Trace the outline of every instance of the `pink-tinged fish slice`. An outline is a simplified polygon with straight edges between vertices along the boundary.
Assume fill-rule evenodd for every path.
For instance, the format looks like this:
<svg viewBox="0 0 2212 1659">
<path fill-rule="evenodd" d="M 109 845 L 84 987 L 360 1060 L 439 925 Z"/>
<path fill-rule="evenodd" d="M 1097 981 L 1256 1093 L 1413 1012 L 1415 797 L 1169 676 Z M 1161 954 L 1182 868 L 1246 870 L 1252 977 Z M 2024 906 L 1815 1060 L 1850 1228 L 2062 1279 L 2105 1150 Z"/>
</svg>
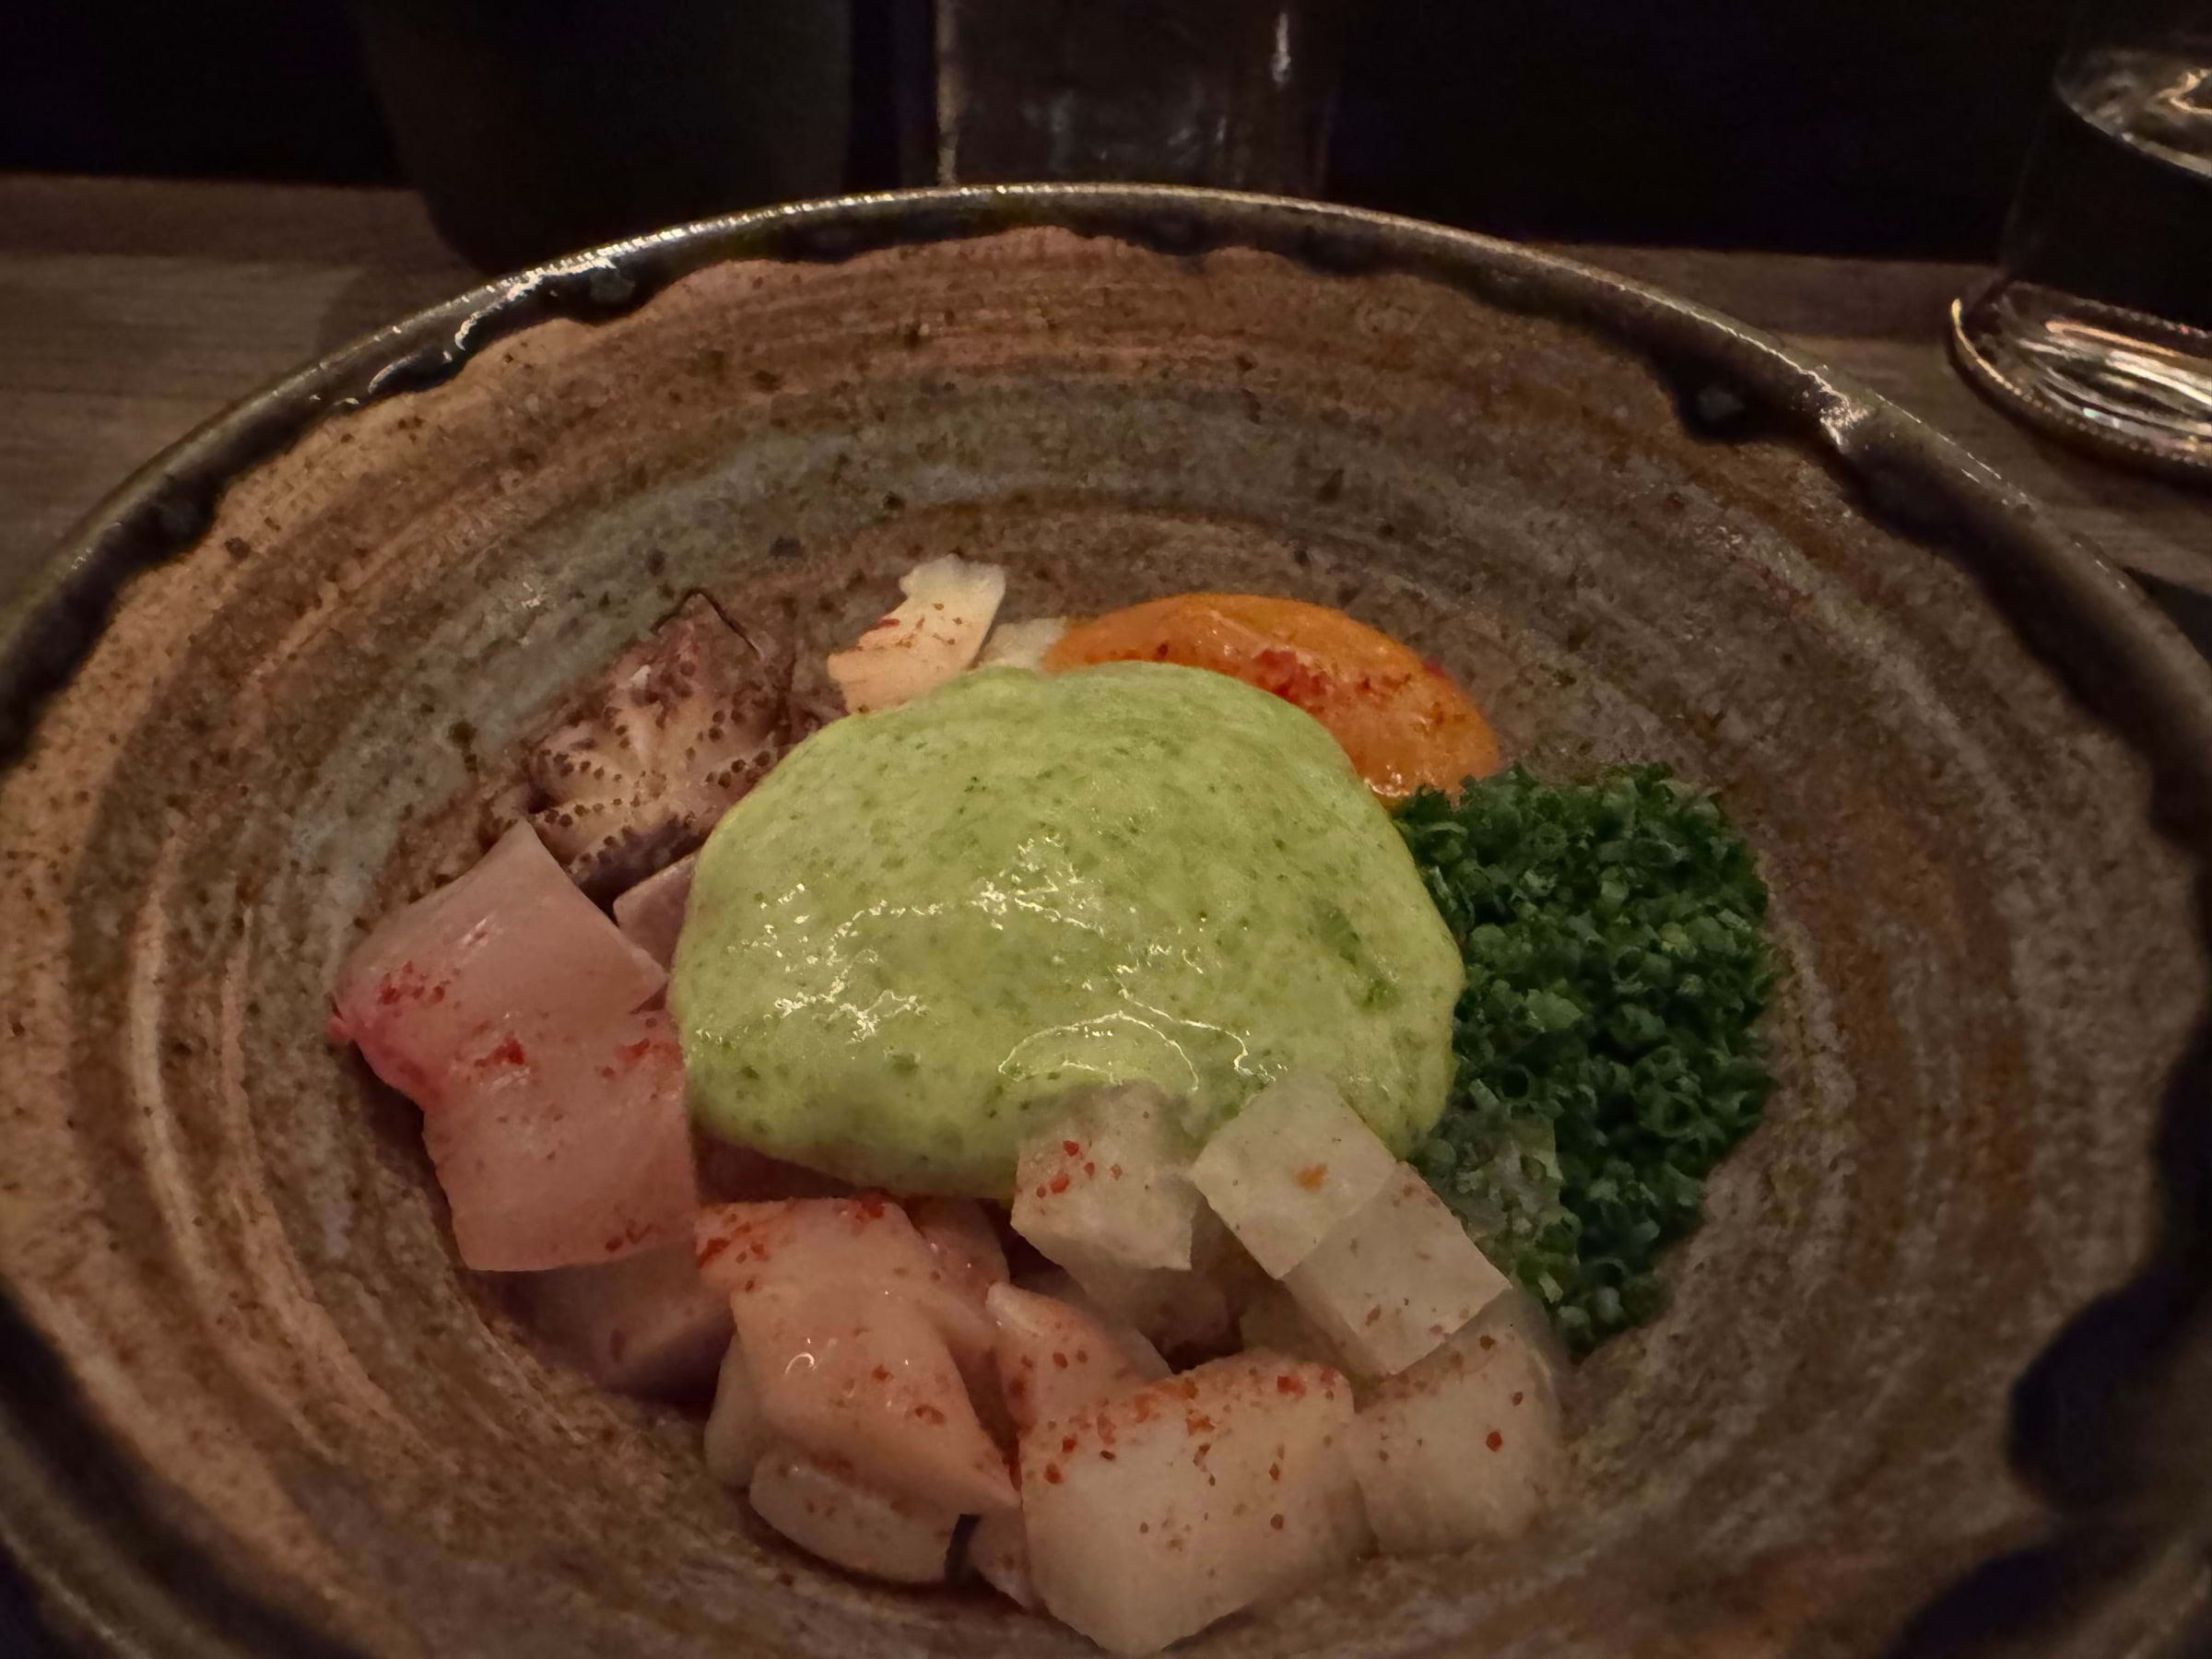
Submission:
<svg viewBox="0 0 2212 1659">
<path fill-rule="evenodd" d="M 896 1201 L 873 1194 L 709 1206 L 698 1214 L 695 1236 L 698 1264 L 708 1283 L 736 1296 L 771 1286 L 795 1286 L 819 1304 L 834 1305 L 865 1292 L 883 1291 L 921 1310 L 961 1360 L 964 1370 L 988 1362 L 996 1333 L 981 1301 L 947 1266 Z"/>
<path fill-rule="evenodd" d="M 564 1033 L 533 1037 L 533 1046 L 512 1035 L 468 1065 L 466 1086 L 450 1091 L 441 1109 L 425 1116 L 425 1138 L 446 1194 L 463 1261 L 476 1270 L 524 1271 L 609 1261 L 688 1235 L 698 1202 L 679 1048 L 669 1017 L 657 1009 Z"/>
<path fill-rule="evenodd" d="M 928 1197 L 912 1201 L 907 1207 L 914 1227 L 952 1284 L 981 1303 L 992 1287 L 1008 1282 L 1008 1265 L 997 1230 L 982 1206 L 973 1200 Z"/>
<path fill-rule="evenodd" d="M 1012 1511 L 1018 1500 L 1004 1457 L 982 1426 L 945 1339 L 924 1312 L 894 1292 L 845 1287 L 833 1298 L 787 1279 L 732 1294 L 739 1339 L 770 1427 L 818 1456 L 846 1459 L 863 1480 L 959 1514 Z"/>
<path fill-rule="evenodd" d="M 960 1517 L 958 1510 L 921 1502 L 869 1482 L 845 1459 L 819 1457 L 794 1446 L 777 1444 L 761 1454 L 751 1476 L 747 1497 L 759 1518 L 801 1548 L 852 1571 L 902 1583 L 926 1583 L 944 1580 L 952 1541 Z"/>
<path fill-rule="evenodd" d="M 696 1267 L 688 1237 L 607 1263 L 559 1269 L 533 1276 L 523 1289 L 532 1326 L 605 1388 L 649 1397 L 704 1398 L 711 1390 L 734 1332 L 726 1293 L 708 1286 Z"/>
<path fill-rule="evenodd" d="M 487 1060 L 511 1052 L 511 1045 L 550 1052 L 573 1033 L 602 1028 L 642 1006 L 661 992 L 666 975 L 579 891 L 526 824 L 517 824 L 469 872 L 382 921 L 349 955 L 334 987 L 332 1031 L 356 1042 L 377 1075 L 433 1113 L 456 1095 L 473 1094 Z"/>
<path fill-rule="evenodd" d="M 698 856 L 693 853 L 626 890 L 612 902 L 613 917 L 623 935 L 664 968 L 671 967 L 687 909 Z"/>
<path fill-rule="evenodd" d="M 998 1329 L 994 1353 L 998 1375 L 1015 1428 L 1025 1432 L 1040 1420 L 1065 1417 L 1136 1390 L 1169 1375 L 1167 1365 L 1136 1335 L 1144 1359 L 1128 1343 L 1133 1332 L 1117 1333 L 1074 1306 L 1006 1285 L 993 1288 L 986 1303 Z"/>
</svg>

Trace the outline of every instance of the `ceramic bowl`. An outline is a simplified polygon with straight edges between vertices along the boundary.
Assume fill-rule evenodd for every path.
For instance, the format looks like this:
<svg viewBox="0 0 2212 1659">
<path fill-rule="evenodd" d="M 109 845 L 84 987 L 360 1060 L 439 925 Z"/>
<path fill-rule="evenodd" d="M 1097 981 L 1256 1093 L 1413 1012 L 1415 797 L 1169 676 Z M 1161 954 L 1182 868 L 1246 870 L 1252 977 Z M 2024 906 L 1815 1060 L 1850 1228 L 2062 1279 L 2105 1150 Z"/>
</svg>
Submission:
<svg viewBox="0 0 2212 1659">
<path fill-rule="evenodd" d="M 369 340 L 240 407 L 152 465 L 94 517 L 0 634 L 6 1144 L 0 1177 L 0 1527 L 65 1628 L 128 1654 L 630 1655 L 1077 1654 L 1079 1640 L 982 1596 L 871 1588 L 781 1548 L 708 1478 L 693 1418 L 596 1393 L 535 1346 L 496 1282 L 459 1270 L 412 1114 L 323 1037 L 324 992 L 362 919 L 466 864 L 502 751 L 567 688 L 699 586 L 735 611 L 794 603 L 818 641 L 848 638 L 913 559 L 957 550 L 1011 569 L 1008 615 L 1088 609 L 1184 588 L 1251 588 L 1335 604 L 1413 641 L 1488 705 L 1508 747 L 1547 773 L 1651 757 L 1717 789 L 1757 845 L 1787 969 L 1772 1027 L 1783 1081 L 1767 1123 L 1714 1180 L 1709 1225 L 1668 1259 L 1672 1308 L 1583 1366 L 1575 1483 L 1553 1523 L 1520 1545 L 1468 1558 L 1375 1563 L 1194 1640 L 1194 1656 L 1877 1652 L 1977 1563 L 2071 1531 L 2138 1476 L 2110 1412 L 2049 1435 L 2015 1383 L 2091 1299 L 2130 1284 L 2160 1237 L 2159 1102 L 2206 991 L 2197 879 L 2212 731 L 2206 667 L 2130 588 L 2000 480 L 1890 406 L 1720 316 L 1574 264 L 1455 232 L 1314 205 L 1115 186 L 871 197 L 704 223 L 507 278 Z"/>
</svg>

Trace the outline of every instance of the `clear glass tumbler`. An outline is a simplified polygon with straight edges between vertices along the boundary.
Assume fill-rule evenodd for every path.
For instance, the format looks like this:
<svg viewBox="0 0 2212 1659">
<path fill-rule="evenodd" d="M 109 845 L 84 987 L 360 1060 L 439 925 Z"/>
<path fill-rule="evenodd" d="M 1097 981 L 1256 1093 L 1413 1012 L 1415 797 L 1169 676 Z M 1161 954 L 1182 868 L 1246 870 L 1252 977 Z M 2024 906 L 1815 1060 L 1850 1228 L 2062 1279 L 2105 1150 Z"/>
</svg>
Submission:
<svg viewBox="0 0 2212 1659">
<path fill-rule="evenodd" d="M 1994 282 L 1952 308 L 1954 355 L 1966 376 L 2008 410 L 2050 432 L 2110 456 L 2175 475 L 2212 480 L 2212 0 L 2088 0 L 2053 79 L 2041 132 L 2017 192 Z"/>
<path fill-rule="evenodd" d="M 935 163 L 938 182 L 965 183 L 1057 180 L 1170 182 L 1288 194 L 1316 194 L 1322 181 L 1345 0 L 935 0 Z"/>
</svg>

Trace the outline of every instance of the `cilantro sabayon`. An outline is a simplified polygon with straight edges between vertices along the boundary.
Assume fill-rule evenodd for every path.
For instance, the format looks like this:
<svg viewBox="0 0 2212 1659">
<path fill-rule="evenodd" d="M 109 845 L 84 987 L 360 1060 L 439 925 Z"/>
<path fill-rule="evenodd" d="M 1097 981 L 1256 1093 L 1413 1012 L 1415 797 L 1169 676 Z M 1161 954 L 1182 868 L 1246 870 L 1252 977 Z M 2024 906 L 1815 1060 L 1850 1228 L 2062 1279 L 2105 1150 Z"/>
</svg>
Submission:
<svg viewBox="0 0 2212 1659">
<path fill-rule="evenodd" d="M 1614 768 L 1579 783 L 1547 784 L 1520 766 L 1467 784 L 1458 800 L 1424 789 L 1399 809 L 1398 826 L 1464 955 L 1468 979 L 1455 1013 L 1456 1074 L 1447 1111 L 1413 1161 L 1495 1258 L 1541 1300 L 1577 1353 L 1653 1314 L 1665 1300 L 1653 1265 L 1661 1250 L 1700 1224 L 1705 1176 L 1758 1123 L 1772 1085 L 1758 1025 L 1774 980 L 1763 924 L 1768 898 L 1747 844 L 1712 798 L 1653 765 Z"/>
</svg>

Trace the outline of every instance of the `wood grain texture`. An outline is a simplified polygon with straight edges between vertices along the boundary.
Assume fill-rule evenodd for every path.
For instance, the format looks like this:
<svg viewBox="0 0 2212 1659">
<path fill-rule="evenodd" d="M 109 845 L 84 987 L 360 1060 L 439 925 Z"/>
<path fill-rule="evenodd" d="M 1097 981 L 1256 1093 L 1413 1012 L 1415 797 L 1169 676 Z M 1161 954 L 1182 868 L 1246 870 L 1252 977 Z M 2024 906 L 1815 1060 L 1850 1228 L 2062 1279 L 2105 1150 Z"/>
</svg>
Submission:
<svg viewBox="0 0 2212 1659">
<path fill-rule="evenodd" d="M 78 517 L 144 460 L 233 400 L 335 347 L 470 286 L 475 275 L 439 242 L 417 198 L 402 191 L 31 177 L 0 177 L 0 601 Z M 2025 430 L 1985 404 L 1952 372 L 1944 351 L 1945 307 L 1982 274 L 1971 265 L 1678 250 L 1583 247 L 1564 251 L 1694 298 L 1783 336 L 1885 394 L 2044 500 L 2082 537 L 2125 565 L 2212 593 L 2212 498 L 2104 467 Z"/>
</svg>

